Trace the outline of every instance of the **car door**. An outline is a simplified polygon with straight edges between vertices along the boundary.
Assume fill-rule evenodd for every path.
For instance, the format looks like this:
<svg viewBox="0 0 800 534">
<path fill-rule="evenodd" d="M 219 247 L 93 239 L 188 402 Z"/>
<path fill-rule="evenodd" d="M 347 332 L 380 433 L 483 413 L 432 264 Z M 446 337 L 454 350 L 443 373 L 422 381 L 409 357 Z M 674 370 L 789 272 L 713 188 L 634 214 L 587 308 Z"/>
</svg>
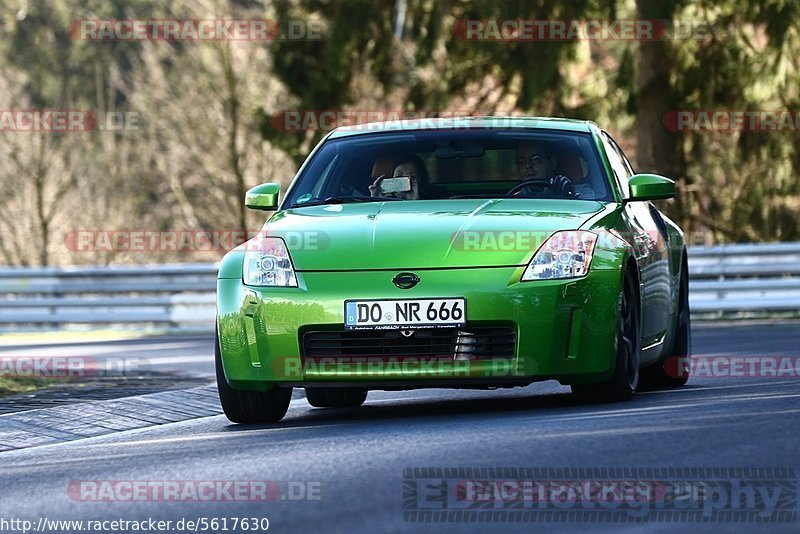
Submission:
<svg viewBox="0 0 800 534">
<path fill-rule="evenodd" d="M 627 201 L 624 208 L 624 217 L 628 223 L 630 238 L 640 273 L 642 297 L 642 327 L 643 349 L 661 343 L 668 328 L 671 311 L 670 288 L 669 244 L 666 226 L 654 206 L 648 201 Z M 603 139 L 611 166 L 619 181 L 623 186 L 623 192 L 627 196 L 627 182 L 634 173 L 633 169 L 629 161 L 617 144 L 607 133 L 603 132 Z"/>
</svg>

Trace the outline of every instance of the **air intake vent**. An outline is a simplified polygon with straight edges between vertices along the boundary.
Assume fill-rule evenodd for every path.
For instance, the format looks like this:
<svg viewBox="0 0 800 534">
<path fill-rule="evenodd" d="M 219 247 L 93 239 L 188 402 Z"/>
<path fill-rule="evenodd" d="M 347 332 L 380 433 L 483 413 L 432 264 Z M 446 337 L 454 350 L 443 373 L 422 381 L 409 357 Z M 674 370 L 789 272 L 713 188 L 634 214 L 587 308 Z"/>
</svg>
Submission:
<svg viewBox="0 0 800 534">
<path fill-rule="evenodd" d="M 337 357 L 383 358 L 388 357 L 401 358 L 405 357 L 468 360 L 499 359 L 514 359 L 516 344 L 516 334 L 514 329 L 506 327 L 459 328 L 421 329 L 401 331 L 397 330 L 363 330 L 313 331 L 305 333 L 302 337 L 303 356 L 311 359 Z"/>
</svg>

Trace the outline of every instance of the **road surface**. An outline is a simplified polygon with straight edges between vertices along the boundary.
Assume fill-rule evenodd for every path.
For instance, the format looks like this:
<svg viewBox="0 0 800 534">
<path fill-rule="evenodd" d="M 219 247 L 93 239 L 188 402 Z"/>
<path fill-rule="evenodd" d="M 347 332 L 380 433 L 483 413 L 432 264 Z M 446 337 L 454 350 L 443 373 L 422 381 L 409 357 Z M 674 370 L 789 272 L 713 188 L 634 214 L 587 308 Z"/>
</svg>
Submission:
<svg viewBox="0 0 800 534">
<path fill-rule="evenodd" d="M 742 366 L 712 366 L 730 356 L 796 363 L 800 341 L 800 323 L 699 326 L 693 332 L 695 359 L 709 364 L 682 389 L 641 393 L 632 402 L 588 407 L 576 404 L 565 388 L 552 381 L 518 389 L 490 391 L 426 390 L 399 392 L 371 392 L 364 408 L 348 410 L 313 409 L 302 399 L 294 399 L 284 422 L 275 425 L 237 426 L 217 416 L 0 454 L 0 521 L 16 518 L 33 521 L 61 519 L 169 520 L 174 531 L 178 521 L 198 521 L 216 519 L 231 528 L 234 518 L 268 518 L 271 532 L 357 532 L 395 531 L 462 532 L 600 529 L 607 531 L 684 531 L 688 528 L 725 532 L 797 532 L 797 475 L 800 471 L 800 380 L 797 372 L 773 376 L 742 376 Z M 708 497 L 691 505 L 696 512 L 710 514 L 702 525 L 686 523 L 674 509 L 648 515 L 644 524 L 634 517 L 642 506 L 656 507 L 656 496 L 646 502 L 616 501 L 622 515 L 594 526 L 587 511 L 599 501 L 575 499 L 560 503 L 555 515 L 498 515 L 510 497 L 486 491 L 487 483 L 534 476 L 524 468 L 538 468 L 537 480 L 555 483 L 564 477 L 600 484 L 625 476 L 646 484 L 686 483 L 690 491 L 705 485 Z M 146 352 L 155 363 L 211 353 L 210 337 L 182 339 L 129 341 L 105 345 L 72 345 L 69 350 L 97 355 Z M 457 520 L 460 508 L 496 509 L 480 523 Z M 438 507 L 447 509 L 452 522 L 435 522 L 420 512 Z M 738 487 L 742 514 L 736 517 L 729 491 Z M 231 499 L 233 486 L 239 488 L 246 501 Z M 204 368 L 195 361 L 185 364 L 194 372 Z M 771 517 L 770 523 L 753 522 L 753 517 Z M 515 468 L 506 472 L 475 469 Z"/>
</svg>

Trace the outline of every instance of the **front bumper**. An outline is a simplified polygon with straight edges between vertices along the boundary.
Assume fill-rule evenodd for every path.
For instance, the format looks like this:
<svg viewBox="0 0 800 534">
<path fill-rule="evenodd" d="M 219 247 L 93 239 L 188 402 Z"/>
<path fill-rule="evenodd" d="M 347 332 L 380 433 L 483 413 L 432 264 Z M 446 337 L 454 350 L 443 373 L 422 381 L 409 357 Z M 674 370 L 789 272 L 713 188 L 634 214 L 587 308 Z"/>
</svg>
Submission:
<svg viewBox="0 0 800 534">
<path fill-rule="evenodd" d="M 239 278 L 222 278 L 218 280 L 217 312 L 221 354 L 226 378 L 233 388 L 263 390 L 273 385 L 360 385 L 364 387 L 420 387 L 439 385 L 462 386 L 520 384 L 555 378 L 566 384 L 599 381 L 608 377 L 613 370 L 621 278 L 618 270 L 597 270 L 580 279 L 526 282 L 519 282 L 524 267 L 501 267 L 497 268 L 419 270 L 420 284 L 409 290 L 397 289 L 391 281 L 395 271 L 327 272 L 297 272 L 299 288 L 256 288 L 244 285 Z M 467 326 L 510 326 L 516 329 L 517 339 L 515 358 L 502 360 L 440 361 L 408 360 L 378 364 L 345 359 L 312 364 L 303 359 L 301 335 L 310 329 L 343 329 L 344 300 L 350 299 L 459 297 L 467 299 Z"/>
</svg>

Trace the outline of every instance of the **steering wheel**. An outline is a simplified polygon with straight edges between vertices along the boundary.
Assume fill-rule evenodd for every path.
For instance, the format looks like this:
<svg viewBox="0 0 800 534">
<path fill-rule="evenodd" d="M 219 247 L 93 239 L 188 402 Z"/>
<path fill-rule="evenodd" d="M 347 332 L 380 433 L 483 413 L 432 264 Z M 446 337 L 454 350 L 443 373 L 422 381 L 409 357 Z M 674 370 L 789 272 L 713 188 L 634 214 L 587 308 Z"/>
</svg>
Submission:
<svg viewBox="0 0 800 534">
<path fill-rule="evenodd" d="M 507 192 L 507 196 L 517 196 L 525 189 L 534 186 L 539 186 L 540 193 L 548 188 L 558 195 L 568 198 L 575 198 L 575 192 L 573 184 L 565 177 L 559 175 L 548 180 L 534 179 L 524 180 L 514 186 Z"/>
<path fill-rule="evenodd" d="M 520 194 L 524 189 L 534 186 L 539 186 L 540 192 L 551 185 L 549 180 L 533 179 L 529 179 L 521 182 L 515 185 L 507 192 L 507 196 L 516 196 Z"/>
</svg>

